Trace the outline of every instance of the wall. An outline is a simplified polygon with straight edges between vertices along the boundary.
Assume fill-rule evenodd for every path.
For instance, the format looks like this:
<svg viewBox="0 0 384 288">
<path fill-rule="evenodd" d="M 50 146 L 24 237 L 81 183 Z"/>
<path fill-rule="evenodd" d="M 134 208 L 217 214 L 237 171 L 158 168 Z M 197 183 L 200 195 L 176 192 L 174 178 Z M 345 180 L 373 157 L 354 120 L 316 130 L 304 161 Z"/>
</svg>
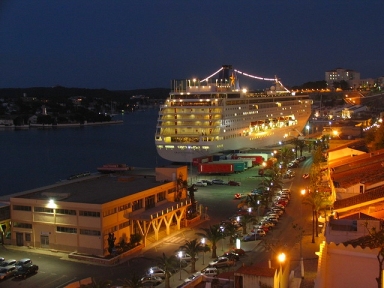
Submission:
<svg viewBox="0 0 384 288">
<path fill-rule="evenodd" d="M 360 247 L 354 248 L 350 245 L 346 247 L 341 244 L 337 245 L 333 243 L 328 244 L 324 242 L 320 246 L 320 251 L 316 253 L 319 255 L 319 265 L 317 275 L 315 282 L 315 288 L 327 288 L 331 287 L 344 288 L 358 287 L 371 288 L 377 288 L 377 283 L 375 278 L 379 276 L 379 266 L 377 258 L 378 249 L 371 249 L 367 248 L 363 249 Z"/>
</svg>

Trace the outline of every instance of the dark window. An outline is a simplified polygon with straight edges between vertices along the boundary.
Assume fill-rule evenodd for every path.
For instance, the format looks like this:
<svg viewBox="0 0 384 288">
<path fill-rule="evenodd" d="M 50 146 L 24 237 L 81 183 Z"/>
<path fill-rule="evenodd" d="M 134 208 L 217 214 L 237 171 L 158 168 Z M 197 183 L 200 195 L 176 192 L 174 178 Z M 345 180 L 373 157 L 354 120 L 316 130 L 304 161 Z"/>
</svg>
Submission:
<svg viewBox="0 0 384 288">
<path fill-rule="evenodd" d="M 84 235 L 95 236 L 99 236 L 101 235 L 100 231 L 95 230 L 81 229 L 80 230 L 80 234 Z"/>
<path fill-rule="evenodd" d="M 13 205 L 13 210 L 28 211 L 32 211 L 31 206 L 15 205 Z"/>
<path fill-rule="evenodd" d="M 23 228 L 32 229 L 32 224 L 28 223 L 14 222 L 13 223 L 13 227 Z"/>
<path fill-rule="evenodd" d="M 88 211 L 79 211 L 79 215 L 81 216 L 92 217 L 100 217 L 100 212 Z"/>
<path fill-rule="evenodd" d="M 40 207 L 34 207 L 34 212 L 40 212 L 49 213 L 53 213 L 53 209 L 52 208 Z"/>
<path fill-rule="evenodd" d="M 67 233 L 76 234 L 77 232 L 77 228 L 63 227 L 58 226 L 57 228 L 57 232 Z"/>
<path fill-rule="evenodd" d="M 72 215 L 76 215 L 76 210 L 62 209 L 56 209 L 56 214 L 61 214 Z"/>
<path fill-rule="evenodd" d="M 140 209 L 143 208 L 143 199 L 139 199 L 141 200 L 134 201 L 132 204 L 132 211 L 135 211 Z"/>
</svg>

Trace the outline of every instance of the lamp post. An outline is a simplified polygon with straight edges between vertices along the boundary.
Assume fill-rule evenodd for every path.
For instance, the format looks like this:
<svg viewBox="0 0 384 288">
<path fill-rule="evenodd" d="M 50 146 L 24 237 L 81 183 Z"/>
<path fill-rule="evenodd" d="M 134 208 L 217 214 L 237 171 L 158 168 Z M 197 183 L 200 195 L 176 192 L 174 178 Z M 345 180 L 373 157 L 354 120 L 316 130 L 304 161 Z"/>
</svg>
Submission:
<svg viewBox="0 0 384 288">
<path fill-rule="evenodd" d="M 286 255 L 284 253 L 280 253 L 278 256 L 278 260 L 280 264 L 279 282 L 279 288 L 282 286 L 281 284 L 282 280 L 281 282 L 282 278 L 282 271 L 283 273 L 282 265 L 285 261 L 286 259 Z"/>
<path fill-rule="evenodd" d="M 179 266 L 180 270 L 179 268 L 180 274 L 179 280 L 181 280 L 181 265 L 182 251 L 179 251 L 178 254 L 178 256 L 180 260 L 180 268 Z"/>
<path fill-rule="evenodd" d="M 222 251 L 224 251 L 224 229 L 226 229 L 222 226 L 219 228 L 221 229 L 222 237 L 222 242 L 221 240 L 222 244 Z"/>
<path fill-rule="evenodd" d="M 301 228 L 300 235 L 300 260 L 301 274 L 301 278 L 304 279 L 304 266 L 302 250 L 302 240 L 303 232 Z M 303 215 L 302 202 L 300 206 L 301 214 L 301 218 L 303 222 Z M 303 197 L 306 193 L 306 190 L 304 189 L 301 190 L 301 194 Z"/>
<path fill-rule="evenodd" d="M 309 131 L 310 127 L 309 125 L 306 125 L 307 133 L 307 135 L 309 135 Z"/>
<path fill-rule="evenodd" d="M 204 260 L 205 256 L 204 258 L 205 254 L 205 238 L 203 238 L 202 237 L 201 242 L 203 246 L 203 263 L 202 263 L 204 266 Z"/>
</svg>

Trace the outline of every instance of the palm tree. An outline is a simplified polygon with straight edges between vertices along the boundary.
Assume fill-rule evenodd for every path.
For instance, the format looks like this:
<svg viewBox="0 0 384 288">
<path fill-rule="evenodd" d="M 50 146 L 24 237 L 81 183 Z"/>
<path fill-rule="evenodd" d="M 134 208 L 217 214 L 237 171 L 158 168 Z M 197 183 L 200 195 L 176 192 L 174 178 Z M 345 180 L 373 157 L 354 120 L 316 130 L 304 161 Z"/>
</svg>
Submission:
<svg viewBox="0 0 384 288">
<path fill-rule="evenodd" d="M 238 229 L 236 225 L 231 222 L 225 225 L 225 229 L 224 231 L 226 236 L 229 236 L 229 244 L 232 245 L 234 244 L 234 237 L 236 236 L 237 232 Z"/>
<path fill-rule="evenodd" d="M 312 224 L 313 228 L 312 235 L 312 243 L 316 243 L 314 238 L 316 232 L 316 237 L 318 237 L 318 229 L 315 227 L 318 227 L 318 216 L 319 210 L 323 208 L 325 206 L 329 205 L 329 202 L 327 198 L 323 193 L 314 191 L 310 193 L 305 196 L 303 200 L 303 204 L 311 206 L 312 210 Z"/>
<path fill-rule="evenodd" d="M 139 288 L 144 286 L 142 284 L 139 277 L 134 273 L 129 279 L 124 278 L 124 279 L 121 280 L 119 279 L 122 284 L 124 288 Z"/>
<path fill-rule="evenodd" d="M 217 254 L 216 249 L 217 251 L 217 245 L 218 241 L 225 238 L 225 235 L 222 230 L 220 226 L 221 225 L 215 224 L 216 225 L 211 225 L 207 228 L 200 228 L 206 233 L 197 233 L 195 234 L 205 238 L 212 243 L 212 258 L 217 258 Z"/>
<path fill-rule="evenodd" d="M 158 256 L 157 259 L 158 266 L 164 270 L 165 272 L 165 288 L 170 288 L 170 278 L 172 274 L 173 269 L 178 266 L 178 259 L 173 255 L 169 257 L 166 256 L 164 252 L 162 255 L 163 256 Z"/>
<path fill-rule="evenodd" d="M 180 173 L 177 179 L 177 187 L 175 193 L 175 202 L 179 202 L 181 200 L 183 193 L 184 190 L 188 188 L 188 181 L 183 179 L 183 175 L 184 174 Z"/>
<path fill-rule="evenodd" d="M 244 235 L 247 234 L 247 224 L 255 221 L 256 220 L 254 216 L 253 215 L 248 213 L 249 214 L 245 214 L 241 216 L 240 220 L 241 226 L 242 224 L 243 233 Z"/>
<path fill-rule="evenodd" d="M 195 266 L 196 260 L 196 256 L 199 254 L 197 253 L 203 250 L 203 248 L 200 242 L 199 243 L 197 239 L 194 239 L 190 241 L 186 241 L 186 242 L 183 246 L 179 247 L 182 249 L 191 256 L 191 273 L 197 272 L 196 271 Z"/>
</svg>

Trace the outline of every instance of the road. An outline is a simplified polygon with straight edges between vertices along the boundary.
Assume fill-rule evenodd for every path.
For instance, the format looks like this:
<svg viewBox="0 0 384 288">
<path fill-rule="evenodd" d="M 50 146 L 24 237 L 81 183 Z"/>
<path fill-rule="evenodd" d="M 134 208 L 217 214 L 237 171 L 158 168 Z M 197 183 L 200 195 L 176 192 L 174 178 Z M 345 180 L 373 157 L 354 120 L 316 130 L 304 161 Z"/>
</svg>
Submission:
<svg viewBox="0 0 384 288">
<path fill-rule="evenodd" d="M 258 176 L 258 168 L 254 167 L 245 172 L 230 176 L 224 176 L 216 177 L 226 181 L 231 180 L 241 182 L 241 186 L 214 185 L 205 187 L 200 187 L 195 196 L 198 203 L 208 208 L 209 220 L 202 223 L 199 227 L 187 228 L 181 233 L 169 237 L 155 245 L 150 249 L 114 267 L 97 266 L 92 264 L 75 261 L 70 261 L 67 257 L 39 254 L 27 248 L 15 250 L 8 247 L 0 247 L 0 256 L 9 259 L 31 258 L 39 267 L 39 272 L 24 280 L 8 279 L 0 283 L 0 287 L 14 287 L 61 288 L 71 282 L 86 278 L 91 276 L 97 279 L 112 280 L 115 285 L 121 284 L 121 279 L 126 279 L 133 273 L 141 276 L 148 267 L 156 265 L 156 258 L 164 253 L 168 256 L 174 254 L 176 250 L 187 241 L 198 237 L 196 233 L 200 227 L 207 227 L 227 219 L 237 211 L 238 200 L 234 200 L 234 193 L 247 193 L 258 186 L 262 178 Z M 300 165 L 301 167 L 293 169 L 297 176 L 290 180 L 284 180 L 284 188 L 290 188 L 292 192 L 291 200 L 275 229 L 265 237 L 266 242 L 273 244 L 274 250 L 283 250 L 287 253 L 298 255 L 299 243 L 298 237 L 299 233 L 292 225 L 296 223 L 303 227 L 307 235 L 311 233 L 311 213 L 310 208 L 302 205 L 300 190 L 308 185 L 309 180 L 301 177 L 303 173 L 308 173 L 312 161 L 308 159 Z M 265 250 L 263 245 L 258 245 L 253 251 L 258 256 L 248 260 L 253 263 L 266 262 L 270 258 L 271 254 Z M 229 242 L 227 238 L 218 244 L 217 255 L 228 248 Z M 213 177 L 199 176 L 195 175 L 192 179 L 213 179 Z M 210 253 L 204 253 L 206 265 L 210 260 Z M 183 280 L 189 273 L 188 267 L 182 273 Z M 255 245 L 248 242 L 241 245 Z M 292 263 L 298 265 L 293 258 Z"/>
</svg>

